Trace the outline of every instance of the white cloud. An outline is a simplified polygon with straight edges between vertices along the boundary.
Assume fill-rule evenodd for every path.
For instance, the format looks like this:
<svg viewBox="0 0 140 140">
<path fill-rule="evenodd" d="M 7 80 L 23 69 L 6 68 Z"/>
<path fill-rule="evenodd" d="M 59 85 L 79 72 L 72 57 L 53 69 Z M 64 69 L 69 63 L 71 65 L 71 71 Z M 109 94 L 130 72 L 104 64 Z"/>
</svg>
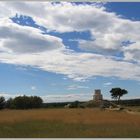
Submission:
<svg viewBox="0 0 140 140">
<path fill-rule="evenodd" d="M 55 95 L 57 94 L 52 95 L 54 94 L 49 95 L 41 96 L 45 103 L 46 102 L 69 102 L 78 100 L 79 101 L 87 101 L 92 99 L 92 94 L 83 93 L 79 94 L 75 93 L 77 94 L 74 93 L 72 94 L 61 94 Z"/>
<path fill-rule="evenodd" d="M 0 96 L 3 96 L 6 100 L 10 98 L 14 98 L 18 96 L 22 96 L 26 94 L 13 94 L 3 93 L 5 92 L 2 93 L 1 91 Z"/>
<path fill-rule="evenodd" d="M 124 48 L 125 54 L 125 60 L 134 60 L 140 62 L 140 42 L 137 42 L 132 44 L 128 47 L 126 47 Z"/>
<path fill-rule="evenodd" d="M 83 4 L 85 5 L 78 5 L 70 3 L 65 2 L 57 4 L 53 4 L 50 2 L 39 2 L 41 3 L 35 2 L 13 2 L 11 3 L 2 3 L 2 5 L 6 7 L 7 6 L 11 11 L 9 12 L 11 16 L 15 13 L 31 16 L 37 23 L 46 27 L 51 30 L 55 30 L 61 32 L 71 31 L 78 30 L 78 31 L 82 30 L 86 30 L 91 28 L 92 27 L 97 26 L 104 27 L 103 24 L 96 22 L 105 15 L 95 4 L 91 5 Z M 91 16 L 92 16 L 93 12 L 96 20 L 92 20 Z M 108 19 L 107 17 L 108 22 L 110 21 L 109 17 Z M 84 18 L 86 18 L 87 19 L 83 21 L 83 19 Z M 102 9 L 103 9 L 103 7 L 99 8 Z M 78 18 L 80 17 L 84 17 L 82 18 Z"/>
<path fill-rule="evenodd" d="M 118 36 L 120 37 L 117 37 L 117 34 L 112 33 L 110 34 L 105 34 L 101 36 L 97 37 L 95 35 L 96 39 L 94 40 L 89 41 L 85 40 L 81 40 L 77 41 L 79 42 L 79 47 L 84 50 L 89 51 L 91 51 L 95 53 L 99 53 L 107 55 L 116 55 L 118 53 L 122 52 L 122 47 L 121 42 L 123 42 L 125 40 L 123 34 L 119 35 Z"/>
<path fill-rule="evenodd" d="M 23 66 L 31 66 L 42 70 L 66 75 L 66 76 L 75 80 L 80 81 L 93 77 L 100 76 L 108 77 L 111 76 L 118 77 L 122 79 L 127 79 L 140 80 L 140 63 L 136 64 L 125 61 L 128 60 L 134 59 L 139 62 L 139 43 L 140 38 L 139 34 L 140 26 L 140 22 L 123 19 L 118 16 L 114 13 L 110 13 L 106 11 L 104 7 L 98 8 L 92 5 L 74 5 L 70 3 L 54 4 L 49 3 L 51 2 L 14 2 L 10 3 L 2 2 L 1 3 L 0 7 L 8 8 L 8 10 L 5 14 L 4 12 L 0 13 L 1 20 L 0 21 L 0 63 L 8 63 Z M 40 30 L 32 27 L 22 26 L 16 24 L 5 18 L 6 14 L 9 17 L 15 15 L 16 13 L 31 16 L 35 21 L 37 23 L 45 27 L 50 30 L 54 30 L 59 32 L 78 31 L 84 31 L 89 30 L 92 36 L 92 41 L 86 41 L 80 40 L 79 45 L 82 49 L 92 51 L 98 52 L 100 54 L 81 52 L 75 52 L 71 50 L 66 48 L 60 38 L 50 35 L 42 34 Z M 115 59 L 111 55 L 119 52 L 123 52 L 125 58 L 121 62 Z M 132 44 L 126 47 L 122 46 L 120 42 L 130 40 L 136 42 L 135 44 Z M 110 54 L 106 57 L 106 53 Z"/>
<path fill-rule="evenodd" d="M 69 85 L 67 89 L 70 90 L 82 89 L 86 89 L 90 87 L 87 86 L 77 85 L 70 85 L 70 87 Z"/>
<path fill-rule="evenodd" d="M 42 52 L 55 49 L 59 49 L 64 47 L 61 39 L 50 35 L 45 35 L 41 34 L 41 31 L 37 29 L 31 27 L 23 26 L 18 25 L 13 23 L 9 20 L 5 20 L 4 22 L 0 22 L 0 42 L 1 40 L 0 49 L 2 51 L 6 51 L 14 53 L 35 53 Z"/>
<path fill-rule="evenodd" d="M 103 84 L 105 85 L 103 86 L 109 86 L 113 84 L 111 82 L 107 82 Z"/>
<path fill-rule="evenodd" d="M 116 14 L 112 12 L 112 13 L 105 11 L 106 10 L 103 6 L 99 8 L 95 4 L 91 5 L 84 4 L 82 5 L 78 5 L 65 2 L 64 3 L 56 4 L 52 4 L 48 2 L 41 2 L 39 6 L 38 3 L 34 2 L 31 3 L 29 2 L 20 3 L 16 2 L 17 3 L 12 3 L 8 4 L 11 9 L 11 11 L 14 11 L 20 14 L 23 14 L 31 16 L 38 24 L 42 25 L 48 29 L 49 30 L 54 30 L 58 32 L 81 31 L 89 30 L 92 35 L 93 40 L 89 41 L 79 41 L 79 47 L 82 49 L 90 51 L 97 52 L 103 54 L 115 55 L 121 52 L 124 53 L 124 59 L 133 58 L 137 60 L 135 61 L 139 61 L 139 52 L 135 51 L 131 51 L 131 53 L 127 51 L 126 50 L 122 44 L 123 41 L 127 41 L 128 40 L 136 42 L 139 44 L 140 40 L 139 32 L 140 28 L 140 21 L 133 21 L 126 19 L 122 19 L 121 16 L 117 15 Z M 40 9 L 41 6 L 41 8 L 40 12 L 35 9 Z M 137 45 L 135 44 L 131 44 L 128 48 L 128 50 L 131 45 Z"/>
<path fill-rule="evenodd" d="M 88 30 L 92 33 L 92 38 L 96 39 L 96 40 L 88 42 L 80 42 L 80 46 L 82 49 L 89 50 L 94 50 L 99 51 L 99 52 L 108 50 L 111 54 L 111 52 L 116 53 L 113 51 L 122 51 L 122 47 L 121 42 L 124 41 L 128 40 L 137 41 L 139 42 L 140 37 L 139 36 L 140 22 L 138 21 L 133 21 L 126 19 L 122 19 L 121 16 L 115 14 L 115 13 L 106 11 L 105 7 L 101 6 L 100 8 L 96 6 L 96 4 L 89 5 L 87 4 L 83 4 L 78 5 L 70 3 L 65 2 L 57 4 L 56 4 L 49 2 L 40 2 L 38 5 L 38 2 L 17 2 L 7 3 L 1 2 L 1 8 L 6 7 L 8 12 L 7 13 L 8 16 L 14 16 L 15 14 L 16 13 L 31 16 L 35 21 L 37 23 L 44 26 L 45 27 L 49 30 L 54 30 L 60 32 L 79 31 L 83 31 Z M 3 15 L 4 11 L 0 14 Z M 41 9 L 42 10 L 37 10 L 37 9 Z"/>
<path fill-rule="evenodd" d="M 31 90 L 37 90 L 36 86 L 31 86 Z"/>
<path fill-rule="evenodd" d="M 25 54 L 17 55 L 15 54 L 1 53 L 0 57 L 0 61 L 4 63 L 8 63 L 17 65 L 30 66 L 41 69 L 45 71 L 47 71 L 66 75 L 68 77 L 75 80 L 81 80 L 89 78 L 98 76 L 102 76 L 106 77 L 113 76 L 118 77 L 124 79 L 129 79 L 140 80 L 140 76 L 139 72 L 140 70 L 140 66 L 129 62 L 115 60 L 109 57 L 106 57 L 102 55 L 98 55 L 89 53 L 80 53 L 72 52 L 68 50 L 67 51 L 57 50 L 53 50 L 55 51 L 43 52 L 36 54 Z"/>
</svg>

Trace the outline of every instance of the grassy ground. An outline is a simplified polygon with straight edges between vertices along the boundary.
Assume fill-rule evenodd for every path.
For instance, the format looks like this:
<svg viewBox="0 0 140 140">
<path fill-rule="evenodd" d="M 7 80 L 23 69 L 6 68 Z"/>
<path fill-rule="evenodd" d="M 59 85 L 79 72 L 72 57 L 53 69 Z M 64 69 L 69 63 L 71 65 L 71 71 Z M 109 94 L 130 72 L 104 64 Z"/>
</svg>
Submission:
<svg viewBox="0 0 140 140">
<path fill-rule="evenodd" d="M 3 138 L 5 137 L 10 138 L 45 138 L 49 137 L 58 138 L 63 137 L 72 138 L 76 137 L 80 138 L 91 137 L 114 137 L 119 138 L 124 137 L 128 138 L 129 137 L 133 138 L 131 137 L 137 138 L 135 137 L 140 137 L 140 115 L 134 114 L 129 114 L 125 112 L 99 111 L 101 110 L 95 109 L 40 109 L 36 110 L 6 110 L 0 111 L 0 137 Z"/>
<path fill-rule="evenodd" d="M 133 106 L 129 107 L 126 107 L 129 109 L 133 111 L 140 112 L 140 106 Z"/>
</svg>

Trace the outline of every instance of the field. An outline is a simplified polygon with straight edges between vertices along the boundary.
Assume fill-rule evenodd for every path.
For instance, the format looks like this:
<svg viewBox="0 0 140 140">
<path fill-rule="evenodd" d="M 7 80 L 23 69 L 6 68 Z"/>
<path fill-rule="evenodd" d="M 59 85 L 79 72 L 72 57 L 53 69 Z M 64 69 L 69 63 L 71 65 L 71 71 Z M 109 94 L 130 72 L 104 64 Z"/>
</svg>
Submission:
<svg viewBox="0 0 140 140">
<path fill-rule="evenodd" d="M 2 138 L 6 137 L 7 138 L 59 138 L 85 138 L 89 137 L 94 138 L 100 137 L 106 138 L 104 137 L 119 138 L 123 137 L 128 138 L 139 138 L 140 136 L 140 115 L 138 114 L 130 114 L 125 112 L 109 111 L 102 111 L 98 109 L 40 109 L 36 110 L 4 110 L 0 111 L 0 137 Z"/>
</svg>

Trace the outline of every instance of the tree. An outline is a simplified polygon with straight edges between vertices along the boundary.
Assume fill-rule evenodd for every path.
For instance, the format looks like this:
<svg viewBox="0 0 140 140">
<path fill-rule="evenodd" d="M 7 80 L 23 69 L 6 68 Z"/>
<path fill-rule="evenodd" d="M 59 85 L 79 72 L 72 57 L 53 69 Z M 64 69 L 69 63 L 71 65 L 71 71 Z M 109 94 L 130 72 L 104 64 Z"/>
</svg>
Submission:
<svg viewBox="0 0 140 140">
<path fill-rule="evenodd" d="M 5 106 L 5 99 L 2 95 L 0 98 L 0 109 L 3 109 Z"/>
<path fill-rule="evenodd" d="M 14 98 L 13 100 L 13 104 L 16 109 L 27 109 L 29 102 L 27 96 L 23 95 L 25 96 L 19 96 Z"/>
<path fill-rule="evenodd" d="M 38 108 L 42 107 L 43 100 L 39 97 L 37 96 L 29 96 L 23 95 L 25 96 L 19 96 L 14 98 L 12 102 L 12 106 L 17 109 L 27 109 Z"/>
<path fill-rule="evenodd" d="M 42 105 L 43 101 L 40 97 L 36 96 L 32 96 L 30 97 L 30 101 L 31 105 L 30 103 L 31 107 L 32 108 L 40 108 Z"/>
<path fill-rule="evenodd" d="M 126 94 L 128 93 L 128 91 L 124 89 L 118 88 L 119 87 L 115 88 L 112 88 L 110 91 L 112 98 L 119 100 L 117 101 L 119 102 L 121 97 Z"/>
<path fill-rule="evenodd" d="M 6 101 L 5 107 L 10 109 L 13 108 L 14 108 L 13 105 L 13 100 L 14 99 L 10 98 Z"/>
</svg>

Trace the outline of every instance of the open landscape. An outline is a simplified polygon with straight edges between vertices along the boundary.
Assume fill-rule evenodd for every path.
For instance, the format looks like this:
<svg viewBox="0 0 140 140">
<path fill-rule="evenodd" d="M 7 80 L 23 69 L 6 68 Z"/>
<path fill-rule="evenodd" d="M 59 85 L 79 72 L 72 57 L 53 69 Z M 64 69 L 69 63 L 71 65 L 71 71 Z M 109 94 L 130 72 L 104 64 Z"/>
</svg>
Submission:
<svg viewBox="0 0 140 140">
<path fill-rule="evenodd" d="M 85 2 L 55 1 L 14 1 L 10 2 L 6 1 L 0 1 L 0 138 L 140 138 L 140 31 L 140 2 L 93 2 L 83 1 Z"/>
<path fill-rule="evenodd" d="M 4 110 L 0 111 L 0 137 L 3 138 L 59 138 L 80 138 L 93 137 L 97 138 L 102 137 L 110 137 L 110 138 L 114 137 L 121 138 L 119 137 L 132 138 L 136 138 L 140 137 L 140 114 L 133 114 L 122 111 L 115 111 L 103 110 L 103 111 L 97 108 L 92 109 L 94 108 L 81 109 L 75 108 L 77 109 L 43 109 L 21 110 Z"/>
</svg>

